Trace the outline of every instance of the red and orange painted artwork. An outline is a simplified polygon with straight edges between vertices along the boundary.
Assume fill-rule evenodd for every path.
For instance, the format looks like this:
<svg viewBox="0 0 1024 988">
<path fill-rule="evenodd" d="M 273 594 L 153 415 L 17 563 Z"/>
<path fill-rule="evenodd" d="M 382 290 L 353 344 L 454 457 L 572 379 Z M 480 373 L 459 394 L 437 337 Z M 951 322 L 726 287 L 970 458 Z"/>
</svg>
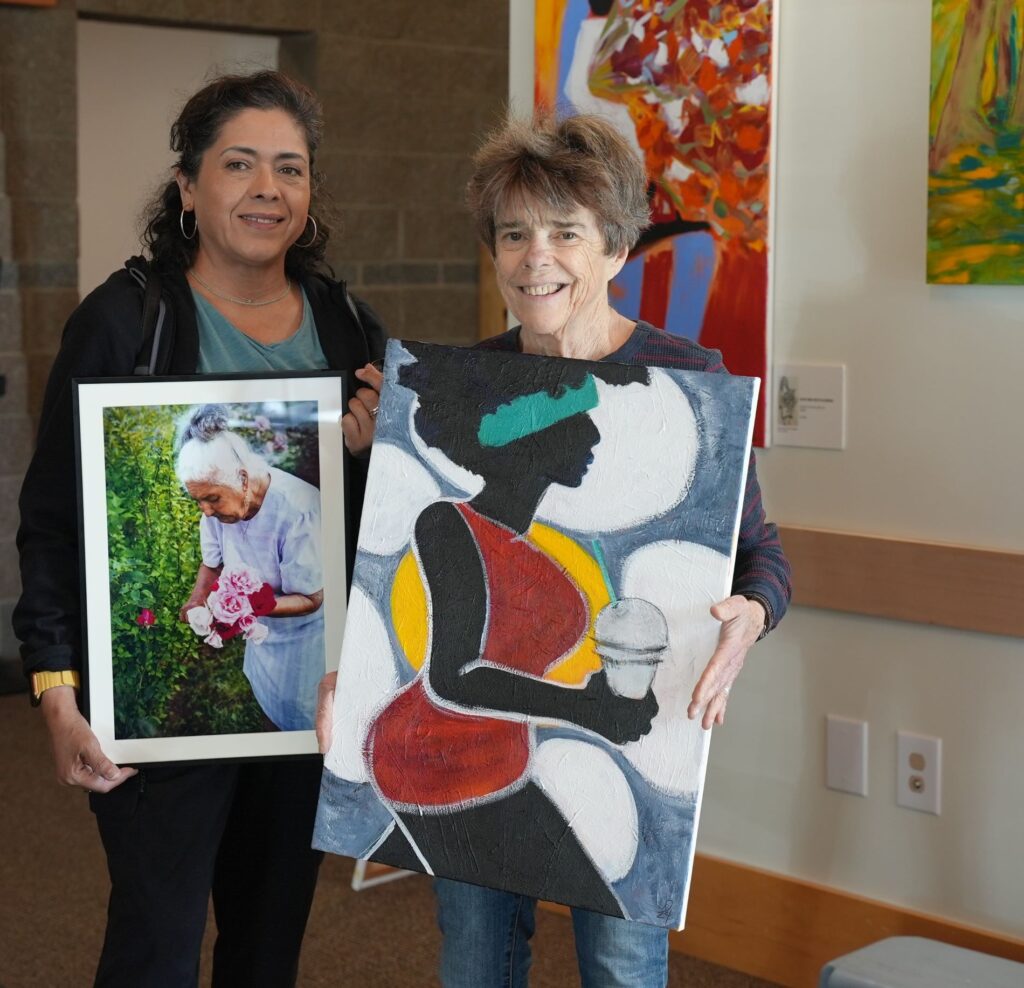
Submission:
<svg viewBox="0 0 1024 988">
<path fill-rule="evenodd" d="M 595 112 L 612 119 L 642 157 L 651 183 L 652 223 L 612 287 L 612 304 L 624 314 L 721 350 L 731 372 L 768 380 L 769 226 L 772 101 L 773 0 L 535 0 L 535 106 L 571 112 Z M 755 444 L 767 444 L 764 389 L 755 425 Z"/>
</svg>

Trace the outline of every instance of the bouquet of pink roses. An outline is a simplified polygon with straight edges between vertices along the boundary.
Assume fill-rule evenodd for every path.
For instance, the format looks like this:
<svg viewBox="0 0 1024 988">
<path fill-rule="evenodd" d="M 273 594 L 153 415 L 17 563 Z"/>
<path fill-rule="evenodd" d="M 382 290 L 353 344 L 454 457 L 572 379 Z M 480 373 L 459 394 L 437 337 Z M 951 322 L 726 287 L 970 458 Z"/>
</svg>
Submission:
<svg viewBox="0 0 1024 988">
<path fill-rule="evenodd" d="M 256 619 L 271 613 L 276 605 L 276 598 L 270 585 L 244 566 L 224 568 L 217 581 L 213 584 L 204 604 L 194 606 L 187 611 L 186 618 L 192 630 L 214 648 L 221 648 L 224 642 L 240 634 L 255 645 L 261 645 L 269 633 L 269 627 Z"/>
</svg>

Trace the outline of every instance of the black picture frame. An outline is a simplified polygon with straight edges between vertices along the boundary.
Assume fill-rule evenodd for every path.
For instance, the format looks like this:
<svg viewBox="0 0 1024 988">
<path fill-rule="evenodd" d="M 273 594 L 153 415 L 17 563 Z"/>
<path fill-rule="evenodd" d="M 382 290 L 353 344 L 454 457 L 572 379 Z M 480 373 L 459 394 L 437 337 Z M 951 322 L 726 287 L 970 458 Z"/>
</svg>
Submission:
<svg viewBox="0 0 1024 988">
<path fill-rule="evenodd" d="M 340 420 L 345 406 L 345 379 L 335 371 L 291 374 L 132 378 L 74 381 L 74 395 L 80 519 L 86 714 L 103 750 L 118 763 L 184 762 L 315 755 L 318 749 L 309 708 L 315 709 L 315 683 L 338 664 L 346 612 L 347 477 Z M 204 512 L 177 478 L 175 435 L 182 417 L 204 404 L 220 406 L 229 430 L 267 467 L 274 498 L 265 498 L 252 516 L 221 519 L 214 511 L 203 523 L 210 545 L 223 538 L 222 576 L 241 566 L 276 595 L 289 593 L 279 572 L 267 577 L 253 569 L 239 534 L 255 533 L 253 553 L 277 551 L 282 569 L 294 574 L 299 563 L 288 553 L 289 537 L 301 543 L 304 579 L 315 582 L 318 548 L 323 602 L 303 619 L 302 633 L 257 610 L 249 618 L 265 630 L 246 629 L 245 635 L 265 642 L 244 641 L 237 624 L 214 636 L 224 625 L 211 624 L 208 635 L 181 620 L 180 611 L 204 555 L 199 533 Z M 301 680 L 299 715 L 266 701 L 292 688 L 271 674 L 288 639 L 306 671 Z M 260 698 L 243 666 L 249 649 L 268 686 Z M 302 652 L 307 637 L 312 652 L 320 661 Z"/>
</svg>

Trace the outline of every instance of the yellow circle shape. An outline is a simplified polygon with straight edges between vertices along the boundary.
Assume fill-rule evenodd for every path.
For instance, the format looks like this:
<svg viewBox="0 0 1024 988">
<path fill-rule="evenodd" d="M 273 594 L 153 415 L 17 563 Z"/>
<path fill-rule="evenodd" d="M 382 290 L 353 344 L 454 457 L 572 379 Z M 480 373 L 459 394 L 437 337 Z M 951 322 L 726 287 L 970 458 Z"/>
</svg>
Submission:
<svg viewBox="0 0 1024 988">
<path fill-rule="evenodd" d="M 588 626 L 578 645 L 545 674 L 545 679 L 573 685 L 584 680 L 589 673 L 600 668 L 600 660 L 596 652 L 593 634 L 593 623 L 598 612 L 611 601 L 598 562 L 580 544 L 552 527 L 534 522 L 527 534 L 527 540 L 556 563 L 581 591 L 588 605 Z M 414 554 L 410 548 L 399 563 L 392 586 L 390 603 L 394 631 L 407 660 L 414 670 L 420 670 L 426 658 L 429 636 L 428 603 L 423 580 Z"/>
</svg>

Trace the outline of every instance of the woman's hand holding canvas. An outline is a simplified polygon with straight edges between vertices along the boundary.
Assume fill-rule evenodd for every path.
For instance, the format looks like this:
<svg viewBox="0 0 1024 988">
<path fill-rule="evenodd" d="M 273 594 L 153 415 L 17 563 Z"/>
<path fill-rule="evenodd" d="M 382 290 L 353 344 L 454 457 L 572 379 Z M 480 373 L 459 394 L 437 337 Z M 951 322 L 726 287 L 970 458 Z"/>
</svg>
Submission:
<svg viewBox="0 0 1024 988">
<path fill-rule="evenodd" d="M 764 606 L 759 602 L 740 595 L 734 595 L 714 605 L 711 609 L 712 616 L 722 623 L 718 644 L 694 690 L 688 714 L 692 719 L 702 715 L 701 725 L 706 729 L 723 724 L 725 712 L 731 687 L 742 669 L 748 651 L 764 631 L 766 614 Z"/>
<path fill-rule="evenodd" d="M 368 453 L 374 437 L 374 420 L 378 409 L 383 378 L 381 368 L 371 363 L 355 371 L 355 377 L 366 386 L 358 389 L 348 404 L 348 410 L 341 420 L 346 446 L 353 455 L 361 456 Z"/>
</svg>

